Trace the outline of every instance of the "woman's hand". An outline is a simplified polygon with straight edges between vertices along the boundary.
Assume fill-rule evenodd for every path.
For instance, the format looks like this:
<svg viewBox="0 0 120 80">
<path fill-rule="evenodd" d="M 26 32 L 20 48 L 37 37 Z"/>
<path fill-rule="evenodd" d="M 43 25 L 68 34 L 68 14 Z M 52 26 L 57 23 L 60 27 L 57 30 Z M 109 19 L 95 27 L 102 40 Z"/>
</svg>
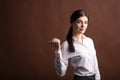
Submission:
<svg viewBox="0 0 120 80">
<path fill-rule="evenodd" d="M 50 41 L 48 41 L 56 50 L 60 50 L 61 49 L 60 40 L 61 39 L 55 38 L 54 38 Z"/>
</svg>

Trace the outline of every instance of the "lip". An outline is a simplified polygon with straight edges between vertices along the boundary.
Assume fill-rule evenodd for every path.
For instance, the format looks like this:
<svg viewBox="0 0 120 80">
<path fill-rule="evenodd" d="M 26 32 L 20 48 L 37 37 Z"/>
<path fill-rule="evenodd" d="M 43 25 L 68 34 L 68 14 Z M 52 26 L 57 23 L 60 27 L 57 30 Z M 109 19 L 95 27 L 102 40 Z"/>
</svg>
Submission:
<svg viewBox="0 0 120 80">
<path fill-rule="evenodd" d="M 79 29 L 83 31 L 84 30 L 86 29 Z"/>
</svg>

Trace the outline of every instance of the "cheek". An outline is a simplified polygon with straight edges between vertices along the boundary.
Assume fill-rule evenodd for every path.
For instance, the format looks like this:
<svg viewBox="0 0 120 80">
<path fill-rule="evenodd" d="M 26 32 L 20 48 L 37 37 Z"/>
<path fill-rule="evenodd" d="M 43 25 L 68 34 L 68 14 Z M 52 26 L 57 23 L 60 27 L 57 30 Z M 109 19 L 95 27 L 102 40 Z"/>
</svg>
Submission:
<svg viewBox="0 0 120 80">
<path fill-rule="evenodd" d="M 75 26 L 74 25 L 73 30 L 77 30 L 77 27 Z"/>
<path fill-rule="evenodd" d="M 88 26 L 84 27 L 87 29 Z"/>
<path fill-rule="evenodd" d="M 75 25 L 72 25 L 74 29 L 78 29 L 78 25 L 77 24 L 73 24 Z"/>
<path fill-rule="evenodd" d="M 79 25 L 75 26 L 76 31 L 77 30 L 81 29 L 81 26 L 77 26 Z"/>
<path fill-rule="evenodd" d="M 86 29 L 88 26 L 88 24 L 86 24 L 85 27 Z"/>
<path fill-rule="evenodd" d="M 82 27 L 81 24 L 76 24 L 75 28 L 76 26 L 76 29 L 78 29 Z"/>
</svg>

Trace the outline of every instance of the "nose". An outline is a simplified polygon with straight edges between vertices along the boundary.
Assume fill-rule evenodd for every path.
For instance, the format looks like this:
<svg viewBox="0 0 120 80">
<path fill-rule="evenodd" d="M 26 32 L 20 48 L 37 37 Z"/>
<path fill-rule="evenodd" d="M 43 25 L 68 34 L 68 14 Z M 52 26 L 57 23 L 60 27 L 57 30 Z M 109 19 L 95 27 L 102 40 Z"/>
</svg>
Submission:
<svg viewBox="0 0 120 80">
<path fill-rule="evenodd" d="M 85 26 L 85 24 L 83 22 L 81 26 L 83 29 Z"/>
</svg>

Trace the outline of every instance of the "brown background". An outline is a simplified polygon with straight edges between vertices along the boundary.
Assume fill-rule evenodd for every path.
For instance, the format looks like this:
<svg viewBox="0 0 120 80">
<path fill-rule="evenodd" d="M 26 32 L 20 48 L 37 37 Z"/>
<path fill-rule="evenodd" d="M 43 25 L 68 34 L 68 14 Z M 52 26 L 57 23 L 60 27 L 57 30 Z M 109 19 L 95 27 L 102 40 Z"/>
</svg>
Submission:
<svg viewBox="0 0 120 80">
<path fill-rule="evenodd" d="M 91 37 L 94 41 L 97 52 L 100 70 L 102 78 L 102 80 L 120 80 L 120 69 L 119 71 L 120 65 L 120 40 L 119 36 L 120 32 L 120 4 L 119 6 L 120 1 L 118 0 L 1 0 L 0 3 L 0 58 L 0 80 L 11 80 L 9 79 L 17 80 L 72 80 L 72 76 L 73 76 L 71 67 L 69 67 L 66 76 L 62 78 L 58 77 L 56 73 L 55 74 L 54 63 L 54 49 L 49 45 L 47 41 L 51 40 L 54 37 L 59 37 L 63 42 L 68 31 L 70 25 L 69 22 L 69 18 L 71 14 L 74 10 L 82 8 L 86 10 L 90 17 L 89 26 L 86 35 Z"/>
</svg>

